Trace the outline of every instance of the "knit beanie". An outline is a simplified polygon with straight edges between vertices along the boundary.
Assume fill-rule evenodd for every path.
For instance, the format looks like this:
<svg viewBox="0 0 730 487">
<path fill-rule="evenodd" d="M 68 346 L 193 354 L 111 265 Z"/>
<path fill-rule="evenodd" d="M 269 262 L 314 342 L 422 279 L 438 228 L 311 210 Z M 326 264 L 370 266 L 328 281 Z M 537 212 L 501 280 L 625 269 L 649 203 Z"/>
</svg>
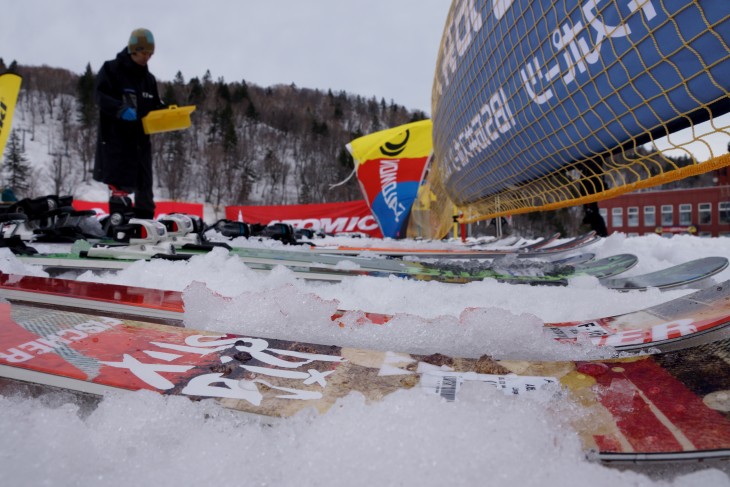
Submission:
<svg viewBox="0 0 730 487">
<path fill-rule="evenodd" d="M 151 54 L 154 53 L 155 44 L 153 34 L 148 29 L 140 28 L 133 31 L 130 36 L 128 46 L 128 52 L 131 54 L 135 52 L 146 52 Z"/>
</svg>

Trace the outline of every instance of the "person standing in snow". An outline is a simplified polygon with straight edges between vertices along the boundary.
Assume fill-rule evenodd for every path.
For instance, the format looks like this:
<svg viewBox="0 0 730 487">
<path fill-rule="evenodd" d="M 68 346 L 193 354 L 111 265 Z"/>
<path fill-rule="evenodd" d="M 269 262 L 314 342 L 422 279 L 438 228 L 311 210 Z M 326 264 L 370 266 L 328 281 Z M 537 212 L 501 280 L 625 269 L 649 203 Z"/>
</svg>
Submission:
<svg viewBox="0 0 730 487">
<path fill-rule="evenodd" d="M 104 63 L 97 76 L 95 87 L 95 98 L 100 111 L 97 147 L 93 175 L 94 179 L 108 185 L 110 190 L 108 229 L 126 222 L 131 217 L 150 219 L 154 217 L 153 181 L 152 160 L 150 136 L 144 133 L 141 119 L 149 112 L 164 106 L 159 97 L 156 79 L 148 70 L 148 63 L 155 50 L 154 37 L 149 30 L 141 28 L 131 32 L 128 44 L 115 58 Z M 130 192 L 135 194 L 134 205 L 129 197 Z"/>
</svg>

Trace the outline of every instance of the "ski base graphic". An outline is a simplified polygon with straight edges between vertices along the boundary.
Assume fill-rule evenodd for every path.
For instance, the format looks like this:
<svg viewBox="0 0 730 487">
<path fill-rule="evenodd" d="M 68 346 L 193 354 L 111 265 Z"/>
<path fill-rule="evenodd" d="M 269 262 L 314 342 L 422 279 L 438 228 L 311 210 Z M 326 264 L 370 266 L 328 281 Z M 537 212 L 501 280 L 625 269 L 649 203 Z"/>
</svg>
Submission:
<svg viewBox="0 0 730 487">
<path fill-rule="evenodd" d="M 428 356 L 337 347 L 217 333 L 4 303 L 0 307 L 0 376 L 97 394 L 109 389 L 148 390 L 194 398 L 216 398 L 225 407 L 248 413 L 283 418 L 312 407 L 324 413 L 340 398 L 356 390 L 373 402 L 398 389 L 421 388 L 425 394 L 458 401 L 459 388 L 467 380 L 492 384 L 507 395 L 524 395 L 546 387 L 553 388 L 560 401 L 568 401 L 585 413 L 575 425 L 586 451 L 604 461 L 648 462 L 730 457 L 730 376 L 725 359 L 730 351 L 730 340 L 725 339 L 669 353 L 592 361 L 535 362 L 495 360 L 485 355 L 479 358 L 456 358 L 436 354 Z"/>
</svg>

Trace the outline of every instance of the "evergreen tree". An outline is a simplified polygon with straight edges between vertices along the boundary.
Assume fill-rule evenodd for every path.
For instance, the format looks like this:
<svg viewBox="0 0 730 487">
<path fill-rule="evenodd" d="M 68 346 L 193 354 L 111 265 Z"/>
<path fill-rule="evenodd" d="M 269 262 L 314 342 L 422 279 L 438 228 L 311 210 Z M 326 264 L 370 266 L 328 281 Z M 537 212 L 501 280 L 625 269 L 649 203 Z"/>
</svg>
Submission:
<svg viewBox="0 0 730 487">
<path fill-rule="evenodd" d="M 354 166 L 354 160 L 351 154 L 345 148 L 341 148 L 338 154 L 337 160 L 339 164 L 349 169 Z"/>
<path fill-rule="evenodd" d="M 206 72 L 203 77 L 202 81 L 203 85 L 208 85 L 211 83 L 212 77 L 210 70 L 206 70 Z"/>
<path fill-rule="evenodd" d="M 225 153 L 231 153 L 236 148 L 238 141 L 235 128 L 235 124 L 232 107 L 228 102 L 220 114 L 220 122 L 222 135 L 223 147 Z"/>
<path fill-rule="evenodd" d="M 196 76 L 189 81 L 189 88 L 188 103 L 197 105 L 202 103 L 205 99 L 205 91 L 200 81 Z"/>
<path fill-rule="evenodd" d="M 425 120 L 428 118 L 424 112 L 417 110 L 415 111 L 414 111 L 410 118 L 409 122 L 415 122 L 423 120 Z"/>
<path fill-rule="evenodd" d="M 5 177 L 6 187 L 9 187 L 18 197 L 22 197 L 26 196 L 30 187 L 30 178 L 31 170 L 29 162 L 21 145 L 19 136 L 15 130 L 12 130 L 9 136 L 3 169 L 3 173 Z"/>
<path fill-rule="evenodd" d="M 246 117 L 251 119 L 254 120 L 258 120 L 259 118 L 259 114 L 256 108 L 253 103 L 254 102 L 249 102 L 249 104 L 246 110 L 245 115 Z"/>
<path fill-rule="evenodd" d="M 67 137 L 67 140 L 71 139 L 82 163 L 82 168 L 83 180 L 86 181 L 90 173 L 90 168 L 94 155 L 98 115 L 98 109 L 95 100 L 95 76 L 88 62 L 85 71 L 76 81 L 76 88 L 77 100 L 76 107 L 79 124 L 78 131 L 74 130 L 72 137 Z"/>
<path fill-rule="evenodd" d="M 233 96 L 233 101 L 237 103 L 242 101 L 245 99 L 249 99 L 248 86 L 245 80 L 243 80 L 240 85 L 237 85 L 234 91 Z"/>
<path fill-rule="evenodd" d="M 178 71 L 175 76 L 174 79 L 174 83 L 179 86 L 184 86 L 185 82 L 184 83 L 184 78 L 181 72 L 182 71 Z"/>
<path fill-rule="evenodd" d="M 162 97 L 163 104 L 172 105 L 178 105 L 182 104 L 181 102 L 188 98 L 188 91 L 186 90 L 184 78 L 180 70 L 177 72 L 172 83 L 166 83 Z"/>
<path fill-rule="evenodd" d="M 94 98 L 94 94 L 95 76 L 88 62 L 84 74 L 78 80 L 77 85 L 78 107 L 78 119 L 84 129 L 88 129 L 96 124 L 97 110 Z"/>
<path fill-rule="evenodd" d="M 313 135 L 325 136 L 329 136 L 329 129 L 327 123 L 324 121 L 321 122 L 315 118 L 312 119 L 311 128 Z"/>
<path fill-rule="evenodd" d="M 162 97 L 162 98 L 166 104 L 171 105 L 177 105 L 178 103 L 176 91 L 172 84 L 166 84 Z"/>
<path fill-rule="evenodd" d="M 225 82 L 223 78 L 219 78 L 218 82 L 217 91 L 217 96 L 229 104 L 232 100 L 231 94 L 228 86 Z"/>
<path fill-rule="evenodd" d="M 190 163 L 186 155 L 186 146 L 183 132 L 179 131 L 174 131 L 162 135 L 160 147 L 160 156 L 158 160 L 157 172 L 159 180 L 167 189 L 169 198 L 175 200 L 180 199 L 184 197 L 184 192 L 189 182 Z"/>
</svg>

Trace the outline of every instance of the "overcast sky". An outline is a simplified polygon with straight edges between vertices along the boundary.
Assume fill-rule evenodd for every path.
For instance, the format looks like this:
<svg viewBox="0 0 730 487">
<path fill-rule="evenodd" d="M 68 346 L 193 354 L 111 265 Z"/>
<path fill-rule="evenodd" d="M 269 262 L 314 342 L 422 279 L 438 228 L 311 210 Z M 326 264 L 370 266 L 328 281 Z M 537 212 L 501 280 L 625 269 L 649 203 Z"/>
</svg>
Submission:
<svg viewBox="0 0 730 487">
<path fill-rule="evenodd" d="M 168 81 L 180 70 L 186 81 L 195 76 L 202 77 L 209 68 L 214 81 L 222 76 L 227 82 L 243 80 L 261 86 L 293 83 L 302 88 L 342 90 L 368 98 L 372 96 L 430 113 L 431 91 L 437 54 L 450 0 L 131 0 L 2 0 L 3 21 L 0 30 L 0 57 L 8 64 L 14 60 L 23 65 L 46 65 L 66 68 L 80 74 L 89 62 L 94 71 L 126 45 L 130 32 L 137 27 L 148 27 L 156 37 L 156 51 L 149 67 L 159 80 Z"/>
</svg>

